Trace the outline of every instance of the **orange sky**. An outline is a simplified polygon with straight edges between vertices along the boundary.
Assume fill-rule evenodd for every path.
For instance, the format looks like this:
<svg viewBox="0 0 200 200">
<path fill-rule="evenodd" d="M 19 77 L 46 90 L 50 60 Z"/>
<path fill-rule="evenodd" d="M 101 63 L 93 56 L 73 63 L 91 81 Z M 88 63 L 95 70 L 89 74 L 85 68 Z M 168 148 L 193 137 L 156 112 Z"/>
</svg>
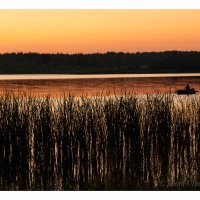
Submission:
<svg viewBox="0 0 200 200">
<path fill-rule="evenodd" d="M 0 52 L 43 52 L 54 53 L 58 52 L 69 53 L 88 53 L 95 52 L 118 51 L 132 52 L 143 51 L 185 50 L 196 50 L 200 51 L 200 10 L 0 10 Z"/>
</svg>

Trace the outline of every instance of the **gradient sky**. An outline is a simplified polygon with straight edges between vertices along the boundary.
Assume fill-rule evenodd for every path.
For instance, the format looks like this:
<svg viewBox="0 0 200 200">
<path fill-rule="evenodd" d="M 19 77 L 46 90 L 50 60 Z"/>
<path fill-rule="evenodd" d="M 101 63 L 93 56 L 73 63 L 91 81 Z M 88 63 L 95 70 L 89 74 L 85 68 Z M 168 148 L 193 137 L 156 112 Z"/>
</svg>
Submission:
<svg viewBox="0 0 200 200">
<path fill-rule="evenodd" d="M 200 10 L 0 10 L 0 53 L 9 52 L 37 52 L 54 53 L 58 52 L 67 53 L 89 53 L 96 52 L 117 51 L 132 52 L 178 50 L 195 50 L 200 51 Z"/>
</svg>

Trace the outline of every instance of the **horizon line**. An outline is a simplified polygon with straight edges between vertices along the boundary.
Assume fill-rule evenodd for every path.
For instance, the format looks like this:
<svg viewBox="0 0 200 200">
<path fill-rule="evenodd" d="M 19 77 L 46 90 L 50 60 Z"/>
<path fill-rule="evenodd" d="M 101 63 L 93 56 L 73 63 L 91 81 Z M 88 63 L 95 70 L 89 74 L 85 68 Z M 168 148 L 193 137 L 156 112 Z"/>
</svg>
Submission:
<svg viewBox="0 0 200 200">
<path fill-rule="evenodd" d="M 9 54 L 49 54 L 54 55 L 58 54 L 67 55 L 76 55 L 80 54 L 84 55 L 99 54 L 117 53 L 131 54 L 148 53 L 157 53 L 174 52 L 193 52 L 200 53 L 200 50 L 163 50 L 161 51 L 131 51 L 133 52 L 127 51 L 111 51 L 95 52 L 86 53 L 82 52 L 73 53 L 63 52 L 42 52 L 28 51 L 24 51 L 8 52 L 0 52 L 0 55 Z"/>
</svg>

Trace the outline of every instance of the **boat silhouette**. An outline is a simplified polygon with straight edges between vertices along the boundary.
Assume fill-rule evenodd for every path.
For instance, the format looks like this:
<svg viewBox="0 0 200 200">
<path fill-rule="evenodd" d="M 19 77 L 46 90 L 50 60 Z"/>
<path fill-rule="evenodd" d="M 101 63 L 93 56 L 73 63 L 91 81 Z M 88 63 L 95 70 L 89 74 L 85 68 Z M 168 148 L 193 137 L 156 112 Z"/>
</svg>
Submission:
<svg viewBox="0 0 200 200">
<path fill-rule="evenodd" d="M 185 95 L 196 94 L 198 91 L 193 88 L 190 88 L 189 84 L 188 83 L 184 89 L 177 90 L 176 93 L 179 95 Z"/>
</svg>

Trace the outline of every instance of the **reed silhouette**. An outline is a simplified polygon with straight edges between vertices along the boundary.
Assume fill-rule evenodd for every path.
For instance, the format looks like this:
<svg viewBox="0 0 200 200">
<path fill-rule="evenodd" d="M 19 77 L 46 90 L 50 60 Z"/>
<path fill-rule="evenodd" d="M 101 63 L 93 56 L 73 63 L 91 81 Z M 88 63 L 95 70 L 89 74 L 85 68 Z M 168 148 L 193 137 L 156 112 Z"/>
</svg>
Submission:
<svg viewBox="0 0 200 200">
<path fill-rule="evenodd" d="M 149 94 L 145 95 L 123 94 L 119 96 L 75 97 L 68 95 L 57 98 L 48 96 L 44 98 L 34 97 L 30 95 L 5 93 L 0 96 L 0 190 L 7 190 L 200 190 L 200 163 L 199 159 L 200 153 L 200 96 L 178 96 L 170 94 Z"/>
</svg>

